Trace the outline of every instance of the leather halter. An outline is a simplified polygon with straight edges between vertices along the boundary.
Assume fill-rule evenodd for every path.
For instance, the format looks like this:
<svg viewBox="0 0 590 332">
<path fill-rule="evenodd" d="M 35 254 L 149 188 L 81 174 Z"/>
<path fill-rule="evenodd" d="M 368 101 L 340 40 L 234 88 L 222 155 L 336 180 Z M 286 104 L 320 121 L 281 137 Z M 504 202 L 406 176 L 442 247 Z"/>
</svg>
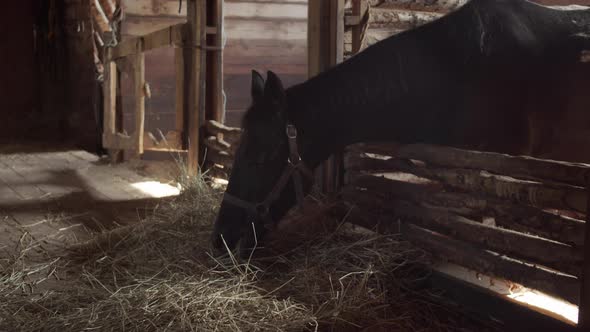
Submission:
<svg viewBox="0 0 590 332">
<path fill-rule="evenodd" d="M 298 149 L 297 140 L 297 129 L 291 124 L 286 125 L 286 133 L 288 141 L 289 151 L 289 156 L 287 160 L 287 164 L 282 174 L 270 192 L 263 201 L 256 203 L 252 203 L 225 192 L 223 200 L 233 205 L 244 209 L 268 223 L 272 222 L 270 215 L 270 205 L 276 201 L 287 184 L 290 178 L 293 178 L 297 202 L 300 209 L 303 210 L 303 203 L 304 195 L 303 191 L 302 174 L 313 181 L 313 173 L 304 163 L 301 159 Z"/>
</svg>

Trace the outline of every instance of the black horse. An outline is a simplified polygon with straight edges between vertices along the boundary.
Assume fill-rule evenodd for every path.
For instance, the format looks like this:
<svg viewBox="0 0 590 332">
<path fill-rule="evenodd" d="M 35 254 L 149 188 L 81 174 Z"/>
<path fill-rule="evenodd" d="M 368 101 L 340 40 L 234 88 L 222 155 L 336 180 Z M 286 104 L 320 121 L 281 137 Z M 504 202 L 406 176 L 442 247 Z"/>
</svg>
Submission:
<svg viewBox="0 0 590 332">
<path fill-rule="evenodd" d="M 438 20 L 379 42 L 345 62 L 303 83 L 285 90 L 279 78 L 269 71 L 266 80 L 256 72 L 252 73 L 252 104 L 243 119 L 243 133 L 226 193 L 217 218 L 213 237 L 214 247 L 233 249 L 241 239 L 240 248 L 247 250 L 263 239 L 266 224 L 279 220 L 311 186 L 305 175 L 336 150 L 360 141 L 395 141 L 401 143 L 428 143 L 517 154 L 529 152 L 532 119 L 539 115 L 560 112 L 550 102 L 552 74 L 558 72 L 561 65 L 579 62 L 580 53 L 588 43 L 585 33 L 590 29 L 590 10 L 555 10 L 522 0 L 473 0 L 458 10 Z"/>
</svg>

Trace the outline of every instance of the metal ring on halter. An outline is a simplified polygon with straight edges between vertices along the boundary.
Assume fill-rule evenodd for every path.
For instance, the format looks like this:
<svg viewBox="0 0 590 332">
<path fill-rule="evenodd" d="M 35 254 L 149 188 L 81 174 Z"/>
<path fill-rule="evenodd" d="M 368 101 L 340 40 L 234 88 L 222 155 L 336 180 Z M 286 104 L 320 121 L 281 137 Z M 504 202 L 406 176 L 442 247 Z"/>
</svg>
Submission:
<svg viewBox="0 0 590 332">
<path fill-rule="evenodd" d="M 297 138 L 297 130 L 292 124 L 288 124 L 286 127 L 286 133 L 287 137 L 292 139 Z"/>
</svg>

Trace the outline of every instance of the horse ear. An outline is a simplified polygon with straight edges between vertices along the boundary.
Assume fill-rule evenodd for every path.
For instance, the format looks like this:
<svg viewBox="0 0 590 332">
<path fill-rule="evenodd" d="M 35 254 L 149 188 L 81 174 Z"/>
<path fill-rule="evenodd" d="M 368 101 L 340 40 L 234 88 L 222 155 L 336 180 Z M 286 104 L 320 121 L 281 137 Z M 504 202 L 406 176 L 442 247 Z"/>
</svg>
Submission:
<svg viewBox="0 0 590 332">
<path fill-rule="evenodd" d="M 262 75 L 255 70 L 252 70 L 251 89 L 251 94 L 253 102 L 256 102 L 262 99 L 264 95 L 265 85 L 264 79 L 263 79 Z"/>
<path fill-rule="evenodd" d="M 285 100 L 285 93 L 282 82 L 278 76 L 272 71 L 267 71 L 267 79 L 264 90 L 264 95 L 266 98 L 270 98 L 271 101 L 278 104 L 282 104 Z"/>
</svg>

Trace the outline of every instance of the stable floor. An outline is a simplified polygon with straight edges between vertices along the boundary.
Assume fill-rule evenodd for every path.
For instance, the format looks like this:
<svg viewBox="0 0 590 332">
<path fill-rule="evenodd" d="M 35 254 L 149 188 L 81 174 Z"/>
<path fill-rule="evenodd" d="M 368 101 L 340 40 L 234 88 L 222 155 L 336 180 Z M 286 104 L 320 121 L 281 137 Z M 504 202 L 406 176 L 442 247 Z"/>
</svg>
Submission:
<svg viewBox="0 0 590 332">
<path fill-rule="evenodd" d="M 179 190 L 171 182 L 175 167 L 173 163 L 162 164 L 157 167 L 139 162 L 111 165 L 107 161 L 85 151 L 64 149 L 50 151 L 44 148 L 13 146 L 0 146 L 0 249 L 6 253 L 28 234 L 40 245 L 63 245 L 84 240 L 94 233 L 121 225 L 140 221 L 162 198 L 177 195 Z"/>
</svg>

